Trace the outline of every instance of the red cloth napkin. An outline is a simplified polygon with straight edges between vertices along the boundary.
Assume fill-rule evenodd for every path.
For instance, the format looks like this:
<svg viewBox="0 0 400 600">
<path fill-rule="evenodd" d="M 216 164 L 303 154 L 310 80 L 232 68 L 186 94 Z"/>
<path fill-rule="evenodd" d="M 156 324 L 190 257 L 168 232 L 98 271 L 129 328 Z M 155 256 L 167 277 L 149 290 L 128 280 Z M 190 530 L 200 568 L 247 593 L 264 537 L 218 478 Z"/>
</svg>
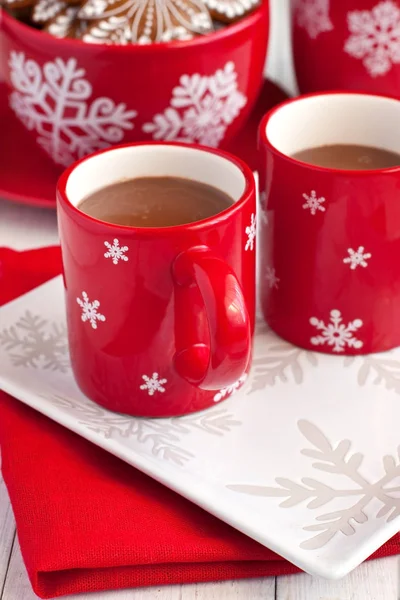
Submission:
<svg viewBox="0 0 400 600">
<path fill-rule="evenodd" d="M 0 442 L 2 453 L 2 470 L 14 511 L 22 553 L 34 591 L 43 598 L 75 593 L 143 586 L 244 578 L 294 573 L 298 570 L 286 561 L 123 462 L 6 395 L 0 392 Z M 61 271 L 59 248 L 19 253 L 0 248 L 0 304 L 36 286 Z M 400 536 L 396 536 L 374 554 L 374 558 L 400 553 Z"/>
</svg>

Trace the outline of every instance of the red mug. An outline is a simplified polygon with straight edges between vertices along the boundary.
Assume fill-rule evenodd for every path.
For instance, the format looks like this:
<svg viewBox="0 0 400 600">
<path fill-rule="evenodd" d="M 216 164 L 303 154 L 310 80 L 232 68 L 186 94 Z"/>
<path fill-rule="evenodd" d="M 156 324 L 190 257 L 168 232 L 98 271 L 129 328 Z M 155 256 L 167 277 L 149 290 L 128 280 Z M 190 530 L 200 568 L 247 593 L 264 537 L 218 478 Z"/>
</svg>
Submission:
<svg viewBox="0 0 400 600">
<path fill-rule="evenodd" d="M 58 217 L 64 272 L 69 342 L 73 372 L 80 388 L 89 398 L 111 410 L 137 416 L 161 417 L 182 415 L 207 408 L 237 389 L 244 380 L 250 365 L 252 336 L 254 328 L 255 280 L 255 186 L 252 172 L 242 161 L 224 152 L 176 143 L 148 143 L 124 145 L 98 152 L 72 165 L 59 179 L 57 190 Z M 123 179 L 166 175 L 193 179 L 221 189 L 233 199 L 232 205 L 222 212 L 205 220 L 172 227 L 140 228 L 110 224 L 87 215 L 79 210 L 80 201 L 95 191 Z"/>
<path fill-rule="evenodd" d="M 400 96 L 400 38 L 398 33 L 400 25 L 400 0 L 292 0 L 292 30 L 294 59 L 298 84 L 302 93 L 336 89 L 357 90 L 374 93 Z"/>
<path fill-rule="evenodd" d="M 388 97 L 341 92 L 305 96 L 285 102 L 264 117 L 260 126 L 260 146 L 262 154 L 260 179 L 261 193 L 261 238 L 260 247 L 262 267 L 261 291 L 264 316 L 271 328 L 282 337 L 303 348 L 335 354 L 362 354 L 383 351 L 400 345 L 400 167 L 377 170 L 342 170 L 313 166 L 290 157 L 304 149 L 333 144 L 353 144 L 383 148 L 400 154 L 400 141 L 397 125 L 400 121 L 400 101 Z"/>
</svg>

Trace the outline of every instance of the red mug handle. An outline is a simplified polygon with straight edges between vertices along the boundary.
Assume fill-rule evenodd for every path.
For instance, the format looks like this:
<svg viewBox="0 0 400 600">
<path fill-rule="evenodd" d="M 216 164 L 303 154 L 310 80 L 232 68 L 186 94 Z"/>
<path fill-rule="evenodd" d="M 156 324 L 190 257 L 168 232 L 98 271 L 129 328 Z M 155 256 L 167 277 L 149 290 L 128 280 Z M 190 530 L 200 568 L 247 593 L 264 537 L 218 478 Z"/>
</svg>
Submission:
<svg viewBox="0 0 400 600">
<path fill-rule="evenodd" d="M 176 351 L 174 359 L 175 368 L 179 375 L 191 383 L 205 390 L 217 390 L 232 385 L 244 375 L 247 369 L 251 354 L 251 325 L 242 290 L 237 277 L 227 263 L 206 246 L 195 246 L 179 254 L 173 264 L 172 271 L 176 292 L 180 299 L 181 314 L 177 314 L 176 331 Z M 191 305 L 190 289 L 197 285 L 203 300 L 209 331 L 209 344 L 197 343 L 197 316 Z"/>
</svg>

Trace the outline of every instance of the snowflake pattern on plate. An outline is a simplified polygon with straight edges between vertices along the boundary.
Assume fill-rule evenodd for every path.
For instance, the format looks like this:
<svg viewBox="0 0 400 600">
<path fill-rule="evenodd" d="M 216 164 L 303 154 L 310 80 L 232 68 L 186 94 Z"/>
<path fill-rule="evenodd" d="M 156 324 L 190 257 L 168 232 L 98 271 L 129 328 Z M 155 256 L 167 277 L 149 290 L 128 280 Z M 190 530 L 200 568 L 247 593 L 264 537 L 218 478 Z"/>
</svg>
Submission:
<svg viewBox="0 0 400 600">
<path fill-rule="evenodd" d="M 245 231 L 247 238 L 247 240 L 245 246 L 245 251 L 252 250 L 250 251 L 254 250 L 255 246 L 255 240 L 257 231 L 257 227 L 256 216 L 253 212 L 251 215 L 251 220 L 250 225 L 246 227 Z"/>
<path fill-rule="evenodd" d="M 357 251 L 350 248 L 349 247 L 348 252 L 349 256 L 343 259 L 343 263 L 350 265 L 350 270 L 355 270 L 359 266 L 366 268 L 368 264 L 367 260 L 372 257 L 371 253 L 365 252 L 365 248 L 361 245 L 357 250 Z"/>
<path fill-rule="evenodd" d="M 334 30 L 333 29 L 333 25 L 330 19 L 329 14 L 330 5 L 329 0 L 297 0 L 296 9 L 296 22 L 297 26 L 306 30 L 311 39 L 315 39 L 322 33 Z"/>
<path fill-rule="evenodd" d="M 173 89 L 170 105 L 163 113 L 155 115 L 153 122 L 144 124 L 143 131 L 152 135 L 153 139 L 157 140 L 180 141 L 188 143 L 196 142 L 211 147 L 217 147 L 224 138 L 227 127 L 233 122 L 247 102 L 247 98 L 238 90 L 237 75 L 234 63 L 231 61 L 210 76 L 203 76 L 197 73 L 192 75 L 181 75 L 179 85 Z"/>
<path fill-rule="evenodd" d="M 348 498 L 348 505 L 336 510 L 321 514 L 316 517 L 317 523 L 303 527 L 304 531 L 313 532 L 312 537 L 300 543 L 300 547 L 306 550 L 320 549 L 327 544 L 339 533 L 345 536 L 350 536 L 356 533 L 356 527 L 370 521 L 365 509 L 374 501 L 380 503 L 376 518 L 385 518 L 389 522 L 400 516 L 400 502 L 398 481 L 400 476 L 400 445 L 395 456 L 387 455 L 382 458 L 382 475 L 377 481 L 371 481 L 362 474 L 361 466 L 364 460 L 363 454 L 351 452 L 352 443 L 348 440 L 343 440 L 336 444 L 331 443 L 324 433 L 310 421 L 300 420 L 297 425 L 301 433 L 313 447 L 301 450 L 301 454 L 314 460 L 313 467 L 320 474 L 324 472 L 338 476 L 342 479 L 334 488 L 330 480 L 326 483 L 319 478 L 305 478 L 294 480 L 282 477 L 274 478 L 278 487 L 273 487 L 250 484 L 234 484 L 226 487 L 234 492 L 260 497 L 270 497 L 281 498 L 280 508 L 289 509 L 306 502 L 309 510 L 317 510 L 338 498 Z M 343 489 L 343 482 L 347 482 Z"/>
<path fill-rule="evenodd" d="M 115 104 L 111 98 L 103 97 L 90 100 L 92 95 L 92 86 L 85 76 L 85 70 L 78 67 L 76 59 L 72 58 L 65 61 L 58 57 L 40 67 L 36 61 L 27 58 L 23 52 L 11 51 L 9 63 L 11 83 L 15 91 L 11 93 L 9 100 L 12 109 L 28 130 L 34 130 L 38 133 L 37 142 L 53 159 L 58 164 L 67 166 L 75 160 L 97 150 L 122 141 L 124 137 L 124 131 L 133 129 L 132 119 L 137 115 L 135 111 L 126 109 L 125 103 Z"/>
<path fill-rule="evenodd" d="M 29 310 L 13 325 L 0 331 L 0 344 L 9 352 L 12 364 L 17 367 L 41 368 L 66 373 L 70 367 L 68 355 L 68 346 L 65 325 L 51 322 L 37 315 L 33 315 Z"/>
<path fill-rule="evenodd" d="M 275 267 L 267 266 L 265 274 L 265 279 L 270 289 L 278 289 L 280 280 L 276 275 Z"/>
<path fill-rule="evenodd" d="M 307 210 L 310 209 L 311 215 L 316 215 L 317 211 L 325 212 L 326 208 L 322 204 L 326 201 L 324 197 L 318 197 L 318 196 L 315 190 L 313 190 L 310 195 L 304 193 L 303 198 L 307 201 L 303 205 L 303 209 Z"/>
<path fill-rule="evenodd" d="M 348 29 L 351 35 L 345 42 L 344 50 L 351 56 L 362 61 L 369 74 L 373 77 L 383 76 L 391 70 L 393 64 L 400 64 L 400 9 L 394 1 L 390 0 L 381 1 L 371 10 L 350 11 L 347 16 Z"/>
<path fill-rule="evenodd" d="M 104 257 L 108 259 L 108 257 L 112 259 L 113 264 L 117 265 L 120 260 L 126 262 L 130 259 L 124 254 L 129 250 L 128 246 L 119 246 L 119 239 L 115 238 L 112 244 L 106 241 L 105 240 L 104 244 L 108 250 L 104 253 Z"/>
<path fill-rule="evenodd" d="M 240 379 L 230 386 L 224 388 L 214 395 L 214 402 L 216 403 L 229 396 L 230 396 L 240 388 L 241 388 L 247 378 L 247 374 L 244 374 Z"/>
<path fill-rule="evenodd" d="M 100 303 L 97 299 L 90 303 L 87 293 L 83 290 L 82 295 L 83 301 L 80 297 L 76 299 L 78 304 L 82 310 L 81 320 L 84 322 L 89 321 L 93 329 L 97 329 L 97 321 L 104 322 L 106 319 L 106 317 L 97 311 L 100 306 Z"/>
<path fill-rule="evenodd" d="M 352 335 L 362 327 L 363 323 L 361 319 L 356 319 L 350 322 L 346 326 L 343 322 L 342 316 L 339 310 L 334 309 L 330 313 L 330 322 L 327 324 L 315 317 L 310 318 L 310 324 L 316 328 L 321 334 L 310 339 L 311 343 L 316 346 L 327 345 L 332 348 L 333 352 L 339 353 L 345 351 L 346 347 L 348 348 L 361 349 L 364 343 Z"/>
<path fill-rule="evenodd" d="M 151 377 L 145 375 L 141 376 L 145 383 L 140 386 L 140 390 L 146 390 L 149 396 L 153 396 L 157 392 L 163 393 L 167 390 L 162 386 L 167 383 L 167 379 L 163 378 L 160 379 L 158 373 L 154 372 Z"/>
</svg>

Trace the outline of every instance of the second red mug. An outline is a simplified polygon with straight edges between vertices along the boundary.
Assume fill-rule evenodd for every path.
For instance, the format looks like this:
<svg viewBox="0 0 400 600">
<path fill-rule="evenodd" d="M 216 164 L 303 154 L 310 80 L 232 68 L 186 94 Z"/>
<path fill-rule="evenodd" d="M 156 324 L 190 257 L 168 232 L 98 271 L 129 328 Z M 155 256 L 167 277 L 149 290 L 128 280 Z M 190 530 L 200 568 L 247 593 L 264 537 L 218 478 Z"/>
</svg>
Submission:
<svg viewBox="0 0 400 600">
<path fill-rule="evenodd" d="M 400 345 L 400 288 L 399 269 L 400 247 L 400 167 L 371 170 L 343 170 L 321 167 L 299 161 L 292 156 L 302 150 L 337 144 L 352 144 L 384 149 L 400 155 L 400 138 L 398 132 L 400 117 L 400 101 L 380 96 L 340 92 L 304 96 L 287 102 L 272 110 L 263 120 L 260 127 L 260 143 L 262 155 L 260 178 L 261 193 L 261 242 L 259 247 L 262 264 L 261 287 L 263 312 L 268 323 L 282 338 L 307 349 L 335 354 L 362 354 L 387 350 Z"/>
<path fill-rule="evenodd" d="M 138 416 L 167 416 L 180 415 L 203 409 L 226 397 L 241 385 L 250 366 L 251 344 L 254 325 L 255 283 L 255 186 L 252 172 L 243 162 L 223 152 L 176 144 L 151 143 L 126 145 L 99 152 L 76 163 L 61 176 L 57 189 L 58 215 L 64 271 L 70 351 L 74 375 L 82 391 L 91 399 L 112 410 Z M 79 208 L 80 201 L 97 190 L 124 179 L 159 175 L 189 178 L 220 188 L 232 198 L 233 204 L 222 212 L 205 220 L 178 226 L 159 228 L 136 228 L 106 223 L 84 214 Z"/>
</svg>

